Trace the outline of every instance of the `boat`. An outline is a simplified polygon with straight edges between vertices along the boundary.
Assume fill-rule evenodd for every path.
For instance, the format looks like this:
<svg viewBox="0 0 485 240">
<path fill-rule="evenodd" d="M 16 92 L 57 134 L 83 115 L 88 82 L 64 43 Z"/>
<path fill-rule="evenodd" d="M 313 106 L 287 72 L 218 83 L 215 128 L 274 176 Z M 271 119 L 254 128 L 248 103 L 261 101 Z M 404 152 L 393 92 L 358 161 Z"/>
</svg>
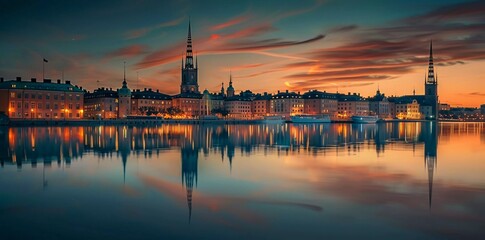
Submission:
<svg viewBox="0 0 485 240">
<path fill-rule="evenodd" d="M 294 115 L 296 116 L 291 116 L 291 121 L 294 123 L 330 123 L 331 121 L 330 117 L 327 115 Z"/>
<path fill-rule="evenodd" d="M 283 117 L 279 116 L 265 116 L 263 119 L 263 123 L 276 124 L 281 124 L 285 122 L 285 119 Z"/>
<path fill-rule="evenodd" d="M 353 116 L 352 117 L 352 122 L 355 123 L 375 123 L 379 120 L 378 116 L 373 115 L 373 116 L 355 115 Z"/>
</svg>

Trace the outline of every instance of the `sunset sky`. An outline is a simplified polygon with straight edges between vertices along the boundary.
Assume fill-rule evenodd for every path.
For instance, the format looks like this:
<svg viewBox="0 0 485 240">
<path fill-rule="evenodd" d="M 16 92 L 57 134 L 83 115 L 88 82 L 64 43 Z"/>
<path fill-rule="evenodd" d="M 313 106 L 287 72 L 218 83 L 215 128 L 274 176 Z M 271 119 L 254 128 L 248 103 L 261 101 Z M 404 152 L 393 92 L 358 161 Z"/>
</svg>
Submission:
<svg viewBox="0 0 485 240">
<path fill-rule="evenodd" d="M 485 103 L 485 1 L 432 1 L 413 0 L 397 1 L 271 1 L 135 1 L 36 1 L 0 1 L 0 76 L 10 80 L 20 75 L 23 79 L 42 78 L 42 59 L 46 57 L 46 78 L 60 79 L 63 71 L 65 78 L 92 91 L 99 86 L 120 88 L 123 76 L 123 61 L 127 62 L 127 79 L 129 88 L 154 88 L 168 94 L 175 94 L 179 92 L 181 59 L 185 49 L 189 16 L 192 27 L 193 48 L 198 57 L 200 90 L 220 91 L 222 81 L 227 86 L 231 70 L 236 92 L 249 89 L 255 92 L 275 92 L 279 90 L 304 91 L 316 89 L 334 92 L 359 92 L 365 96 L 374 95 L 378 87 L 388 96 L 412 94 L 414 88 L 417 94 L 422 94 L 430 43 L 432 39 L 441 101 L 456 106 L 478 106 Z"/>
</svg>

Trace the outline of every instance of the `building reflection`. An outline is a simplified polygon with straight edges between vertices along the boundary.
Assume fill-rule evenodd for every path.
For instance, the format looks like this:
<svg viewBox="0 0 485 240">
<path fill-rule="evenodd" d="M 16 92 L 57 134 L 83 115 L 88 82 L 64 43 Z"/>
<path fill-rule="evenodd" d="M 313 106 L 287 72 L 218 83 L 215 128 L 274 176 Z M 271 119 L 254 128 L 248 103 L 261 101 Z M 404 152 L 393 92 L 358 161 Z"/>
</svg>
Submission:
<svg viewBox="0 0 485 240">
<path fill-rule="evenodd" d="M 427 170 L 428 176 L 428 194 L 429 208 L 431 208 L 432 203 L 433 181 L 433 177 L 437 163 L 437 154 L 438 132 L 437 123 L 432 121 L 428 122 L 422 124 L 423 128 L 424 154 L 424 162 Z"/>
<path fill-rule="evenodd" d="M 409 150 L 424 149 L 424 161 L 428 176 L 428 201 L 431 208 L 434 175 L 436 170 L 438 136 L 443 140 L 449 139 L 453 134 L 476 133 L 483 139 L 485 135 L 484 123 L 454 124 L 423 122 L 405 123 L 401 122 L 382 124 L 320 124 L 296 125 L 289 124 L 275 125 L 190 125 L 172 124 L 148 127 L 122 126 L 61 127 L 0 128 L 0 166 L 11 165 L 20 169 L 26 164 L 36 168 L 38 162 L 42 162 L 45 166 L 50 166 L 55 161 L 59 167 L 64 164 L 69 165 L 73 161 L 82 159 L 85 154 L 92 154 L 100 159 L 116 157 L 121 160 L 123 181 L 126 181 L 126 169 L 131 159 L 148 158 L 159 155 L 169 149 L 179 149 L 181 153 L 181 179 L 187 194 L 187 202 L 190 220 L 192 213 L 193 188 L 197 185 L 199 153 L 209 156 L 219 156 L 222 164 L 228 164 L 228 171 L 232 171 L 238 150 L 242 154 L 249 154 L 255 151 L 264 153 L 289 154 L 293 152 L 306 152 L 316 155 L 324 155 L 329 153 L 344 154 L 360 151 L 364 149 L 374 148 L 378 157 L 389 148 Z"/>
</svg>

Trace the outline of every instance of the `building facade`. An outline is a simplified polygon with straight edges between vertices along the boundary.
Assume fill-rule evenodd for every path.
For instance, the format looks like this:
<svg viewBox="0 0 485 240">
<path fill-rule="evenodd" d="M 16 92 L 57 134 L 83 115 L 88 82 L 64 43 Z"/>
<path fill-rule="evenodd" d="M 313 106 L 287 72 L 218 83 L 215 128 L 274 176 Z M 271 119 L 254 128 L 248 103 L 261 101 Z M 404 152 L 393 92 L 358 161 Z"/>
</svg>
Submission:
<svg viewBox="0 0 485 240">
<path fill-rule="evenodd" d="M 420 105 L 416 99 L 412 99 L 410 102 L 409 99 L 404 99 L 395 103 L 396 109 L 396 118 L 399 119 L 403 119 L 414 120 L 421 119 Z"/>
<path fill-rule="evenodd" d="M 91 92 L 86 92 L 84 95 L 84 110 L 85 114 L 84 117 L 88 119 L 118 119 L 118 92 L 112 89 L 104 88 L 99 88 Z"/>
<path fill-rule="evenodd" d="M 378 89 L 375 96 L 370 98 L 368 98 L 369 104 L 369 114 L 372 115 L 376 115 L 380 118 L 384 119 L 388 118 L 392 118 L 391 109 L 390 103 L 385 95 L 381 93 L 379 89 Z"/>
<path fill-rule="evenodd" d="M 62 84 L 60 80 L 53 84 L 50 79 L 44 79 L 43 82 L 39 82 L 33 77 L 30 82 L 26 81 L 22 81 L 20 77 L 17 77 L 16 80 L 4 81 L 3 77 L 0 80 L 0 111 L 5 113 L 11 119 L 43 119 L 47 120 L 73 119 L 82 119 L 84 114 L 83 103 L 83 99 L 84 91 L 79 87 L 72 85 L 70 81 L 66 81 Z"/>
<path fill-rule="evenodd" d="M 303 94 L 302 97 L 304 101 L 304 113 L 312 115 L 319 114 L 323 114 L 328 115 L 332 118 L 336 118 L 338 111 L 338 104 L 337 95 L 325 92 L 317 91 L 318 90 L 313 90 Z"/>
<path fill-rule="evenodd" d="M 338 118 L 345 119 L 351 118 L 352 116 L 356 115 L 361 116 L 365 116 L 369 115 L 369 101 L 365 100 L 359 95 L 355 93 L 351 94 L 351 93 L 346 94 L 348 95 L 343 94 L 339 94 L 338 97 Z"/>
<path fill-rule="evenodd" d="M 252 118 L 251 105 L 251 100 L 243 97 L 241 96 L 232 96 L 234 97 L 227 98 L 224 103 L 224 107 L 228 112 L 228 118 L 233 119 L 250 119 Z"/>
<path fill-rule="evenodd" d="M 159 92 L 159 90 L 153 91 L 151 88 L 149 89 L 146 88 L 143 90 L 138 89 L 132 92 L 131 97 L 131 110 L 134 115 L 144 116 L 151 115 L 163 115 L 166 111 L 166 110 L 172 106 L 171 96 L 164 94 Z"/>
<path fill-rule="evenodd" d="M 299 93 L 291 92 L 287 91 L 283 92 L 278 91 L 278 93 L 272 96 L 270 102 L 270 115 L 277 115 L 281 116 L 286 117 L 303 114 L 304 106 L 304 101 Z"/>
<path fill-rule="evenodd" d="M 251 110 L 253 118 L 262 118 L 269 115 L 270 113 L 270 107 L 271 103 L 270 103 L 272 95 L 267 93 L 263 93 L 265 94 L 257 94 L 251 103 Z"/>
</svg>

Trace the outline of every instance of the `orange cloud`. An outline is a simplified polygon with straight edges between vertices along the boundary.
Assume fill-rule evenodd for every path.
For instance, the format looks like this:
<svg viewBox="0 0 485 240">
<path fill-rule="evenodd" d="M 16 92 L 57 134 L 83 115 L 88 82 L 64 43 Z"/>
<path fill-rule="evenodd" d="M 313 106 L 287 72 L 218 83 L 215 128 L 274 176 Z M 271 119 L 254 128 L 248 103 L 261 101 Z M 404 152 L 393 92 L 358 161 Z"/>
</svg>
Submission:
<svg viewBox="0 0 485 240">
<path fill-rule="evenodd" d="M 148 52 L 148 47 L 144 45 L 136 44 L 134 45 L 132 45 L 121 48 L 113 51 L 106 54 L 107 57 L 112 58 L 121 57 L 125 57 L 127 58 L 139 55 Z"/>
<path fill-rule="evenodd" d="M 216 31 L 221 30 L 225 28 L 227 28 L 240 23 L 247 20 L 248 18 L 248 16 L 241 16 L 234 18 L 227 21 L 223 23 L 221 23 L 211 27 L 210 29 L 213 31 Z"/>
</svg>

